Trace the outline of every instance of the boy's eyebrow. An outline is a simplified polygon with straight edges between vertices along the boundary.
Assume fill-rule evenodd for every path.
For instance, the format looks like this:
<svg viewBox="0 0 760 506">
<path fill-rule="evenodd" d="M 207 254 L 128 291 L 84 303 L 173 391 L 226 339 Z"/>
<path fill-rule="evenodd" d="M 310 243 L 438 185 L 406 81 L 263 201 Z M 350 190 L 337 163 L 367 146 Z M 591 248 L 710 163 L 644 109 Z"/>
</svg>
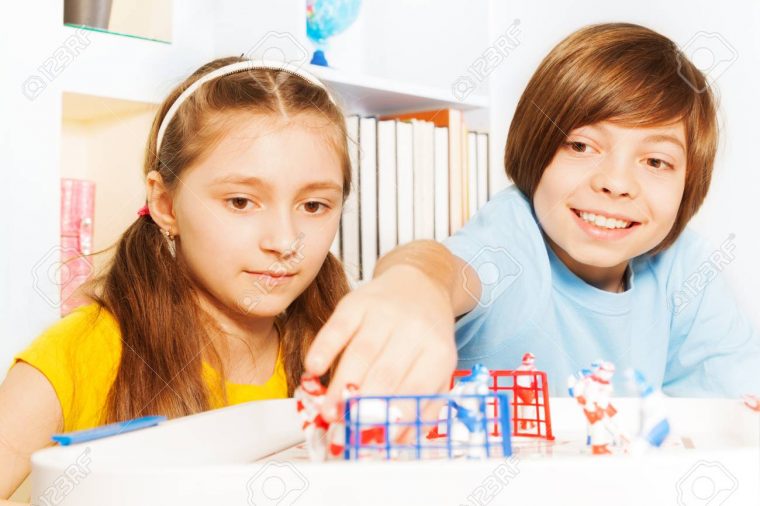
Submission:
<svg viewBox="0 0 760 506">
<path fill-rule="evenodd" d="M 676 137 L 672 135 L 664 134 L 654 134 L 646 137 L 642 142 L 654 142 L 652 143 L 661 142 L 666 142 L 674 144 L 678 147 L 684 152 L 687 152 L 682 142 Z"/>
<path fill-rule="evenodd" d="M 342 185 L 339 184 L 332 181 L 317 181 L 304 185 L 301 189 L 301 191 L 310 190 L 317 190 L 321 189 L 330 190 L 334 190 L 342 193 L 343 189 Z"/>
</svg>

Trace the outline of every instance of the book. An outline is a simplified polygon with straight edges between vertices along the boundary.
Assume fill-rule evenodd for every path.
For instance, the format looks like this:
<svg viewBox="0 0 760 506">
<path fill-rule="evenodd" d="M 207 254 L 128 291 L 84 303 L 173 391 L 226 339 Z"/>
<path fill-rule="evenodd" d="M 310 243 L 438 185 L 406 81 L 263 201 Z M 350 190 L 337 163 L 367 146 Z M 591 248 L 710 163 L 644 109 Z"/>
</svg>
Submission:
<svg viewBox="0 0 760 506">
<path fill-rule="evenodd" d="M 411 123 L 402 121 L 396 121 L 396 136 L 397 186 L 397 221 L 398 243 L 402 244 L 412 241 L 414 237 L 414 195 L 413 191 L 414 183 L 414 149 L 413 128 Z"/>
<path fill-rule="evenodd" d="M 489 147 L 488 134 L 484 133 L 477 133 L 477 161 L 478 183 L 478 201 L 477 205 L 478 209 L 482 208 L 490 197 L 488 151 Z"/>
<path fill-rule="evenodd" d="M 449 131 L 448 127 L 435 127 L 434 151 L 435 173 L 435 191 L 434 200 L 435 208 L 434 212 L 435 216 L 434 222 L 435 226 L 434 237 L 437 241 L 443 241 L 449 234 Z"/>
<path fill-rule="evenodd" d="M 453 234 L 457 230 L 463 226 L 467 210 L 465 206 L 466 198 L 465 189 L 466 191 L 465 169 L 467 161 L 466 156 L 466 136 L 462 111 L 454 109 L 438 109 L 385 116 L 382 119 L 410 120 L 414 119 L 430 121 L 437 127 L 447 127 L 449 131 L 449 234 Z M 404 242 L 399 237 L 400 243 Z"/>
<path fill-rule="evenodd" d="M 65 316 L 80 306 L 87 303 L 87 299 L 80 293 L 79 289 L 90 277 L 93 267 L 90 259 L 84 256 L 93 253 L 94 227 L 95 195 L 96 184 L 92 181 L 62 178 L 61 182 L 60 221 L 60 277 L 58 281 L 60 288 L 60 316 Z"/>
<path fill-rule="evenodd" d="M 359 132 L 359 202 L 361 267 L 359 279 L 366 280 L 371 279 L 378 256 L 377 186 L 377 153 L 376 149 L 377 135 L 377 117 L 364 117 L 360 119 Z"/>
<path fill-rule="evenodd" d="M 398 245 L 397 209 L 397 177 L 396 120 L 382 120 L 377 123 L 377 160 L 378 202 L 377 206 L 378 230 L 378 247 L 380 257 Z"/>
<path fill-rule="evenodd" d="M 473 132 L 467 132 L 467 164 L 466 168 L 467 186 L 466 210 L 467 209 L 466 219 L 469 220 L 477 212 L 478 198 L 478 193 L 477 140 L 477 133 Z"/>
<path fill-rule="evenodd" d="M 361 270 L 360 243 L 359 196 L 359 124 L 360 120 L 359 116 L 350 116 L 346 118 L 349 156 L 351 164 L 351 187 L 344 204 L 341 220 L 341 257 L 347 276 L 354 281 L 360 279 Z"/>
<path fill-rule="evenodd" d="M 434 161 L 434 124 L 428 121 L 412 120 L 414 138 L 414 239 L 434 239 L 434 192 L 435 188 L 434 173 L 435 168 Z"/>
</svg>

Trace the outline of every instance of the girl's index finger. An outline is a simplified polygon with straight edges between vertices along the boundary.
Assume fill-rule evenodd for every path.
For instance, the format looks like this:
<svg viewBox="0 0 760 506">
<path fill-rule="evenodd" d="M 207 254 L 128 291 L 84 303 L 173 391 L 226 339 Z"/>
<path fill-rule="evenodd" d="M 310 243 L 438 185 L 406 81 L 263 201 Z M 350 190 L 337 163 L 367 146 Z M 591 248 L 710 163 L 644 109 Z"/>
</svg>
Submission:
<svg viewBox="0 0 760 506">
<path fill-rule="evenodd" d="M 305 369 L 310 373 L 321 376 L 326 372 L 338 355 L 345 347 L 357 331 L 362 321 L 362 312 L 356 309 L 356 305 L 344 303 L 339 303 L 333 314 L 316 335 L 307 353 L 305 360 Z"/>
</svg>

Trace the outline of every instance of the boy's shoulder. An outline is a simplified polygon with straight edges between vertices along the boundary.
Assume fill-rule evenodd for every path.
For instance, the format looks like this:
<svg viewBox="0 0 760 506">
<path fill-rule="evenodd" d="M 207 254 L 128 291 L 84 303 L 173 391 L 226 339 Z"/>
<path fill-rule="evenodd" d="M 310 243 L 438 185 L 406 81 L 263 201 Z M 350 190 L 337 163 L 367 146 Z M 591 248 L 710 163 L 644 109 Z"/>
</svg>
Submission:
<svg viewBox="0 0 760 506">
<path fill-rule="evenodd" d="M 733 251 L 735 247 L 734 234 L 727 234 L 726 238 L 719 244 L 714 245 L 696 230 L 690 227 L 686 227 L 673 244 L 665 250 L 655 255 L 650 255 L 645 258 L 655 269 L 667 271 L 675 275 L 689 275 L 697 269 L 713 267 L 720 270 L 733 260 L 734 256 Z"/>
<path fill-rule="evenodd" d="M 516 185 L 512 184 L 494 194 L 484 207 L 498 207 L 509 210 L 519 215 L 533 218 L 532 207 L 528 198 Z"/>
<path fill-rule="evenodd" d="M 531 204 L 528 198 L 514 184 L 494 194 L 485 204 L 470 220 L 465 226 L 464 230 L 479 230 L 493 241 L 497 243 L 508 241 L 512 242 L 511 246 L 515 245 L 512 240 L 514 236 L 518 236 L 521 243 L 530 238 L 533 243 L 542 242 L 540 229 Z"/>
<path fill-rule="evenodd" d="M 677 298 L 684 293 L 698 293 L 726 268 L 735 258 L 734 234 L 727 234 L 726 238 L 719 243 L 708 241 L 702 234 L 690 227 L 686 227 L 674 243 L 667 249 L 655 255 L 648 256 L 638 259 L 646 264 L 669 294 Z"/>
</svg>

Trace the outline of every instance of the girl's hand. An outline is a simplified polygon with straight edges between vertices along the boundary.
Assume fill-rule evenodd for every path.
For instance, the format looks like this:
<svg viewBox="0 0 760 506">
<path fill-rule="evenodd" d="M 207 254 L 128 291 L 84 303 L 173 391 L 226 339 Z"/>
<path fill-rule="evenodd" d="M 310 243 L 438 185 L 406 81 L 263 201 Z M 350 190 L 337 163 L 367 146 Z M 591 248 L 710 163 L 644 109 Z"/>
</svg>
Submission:
<svg viewBox="0 0 760 506">
<path fill-rule="evenodd" d="M 344 297 L 331 317 L 317 335 L 307 355 L 305 366 L 308 372 L 319 375 L 324 374 L 338 355 L 343 352 L 329 386 L 322 415 L 331 421 L 337 419 L 337 405 L 347 384 L 356 384 L 364 395 L 387 395 L 434 394 L 448 391 L 457 358 L 454 336 L 454 312 L 448 287 L 412 265 L 394 264 L 385 269 L 371 281 Z M 427 405 L 424 416 L 428 419 L 436 419 L 435 405 Z"/>
</svg>

